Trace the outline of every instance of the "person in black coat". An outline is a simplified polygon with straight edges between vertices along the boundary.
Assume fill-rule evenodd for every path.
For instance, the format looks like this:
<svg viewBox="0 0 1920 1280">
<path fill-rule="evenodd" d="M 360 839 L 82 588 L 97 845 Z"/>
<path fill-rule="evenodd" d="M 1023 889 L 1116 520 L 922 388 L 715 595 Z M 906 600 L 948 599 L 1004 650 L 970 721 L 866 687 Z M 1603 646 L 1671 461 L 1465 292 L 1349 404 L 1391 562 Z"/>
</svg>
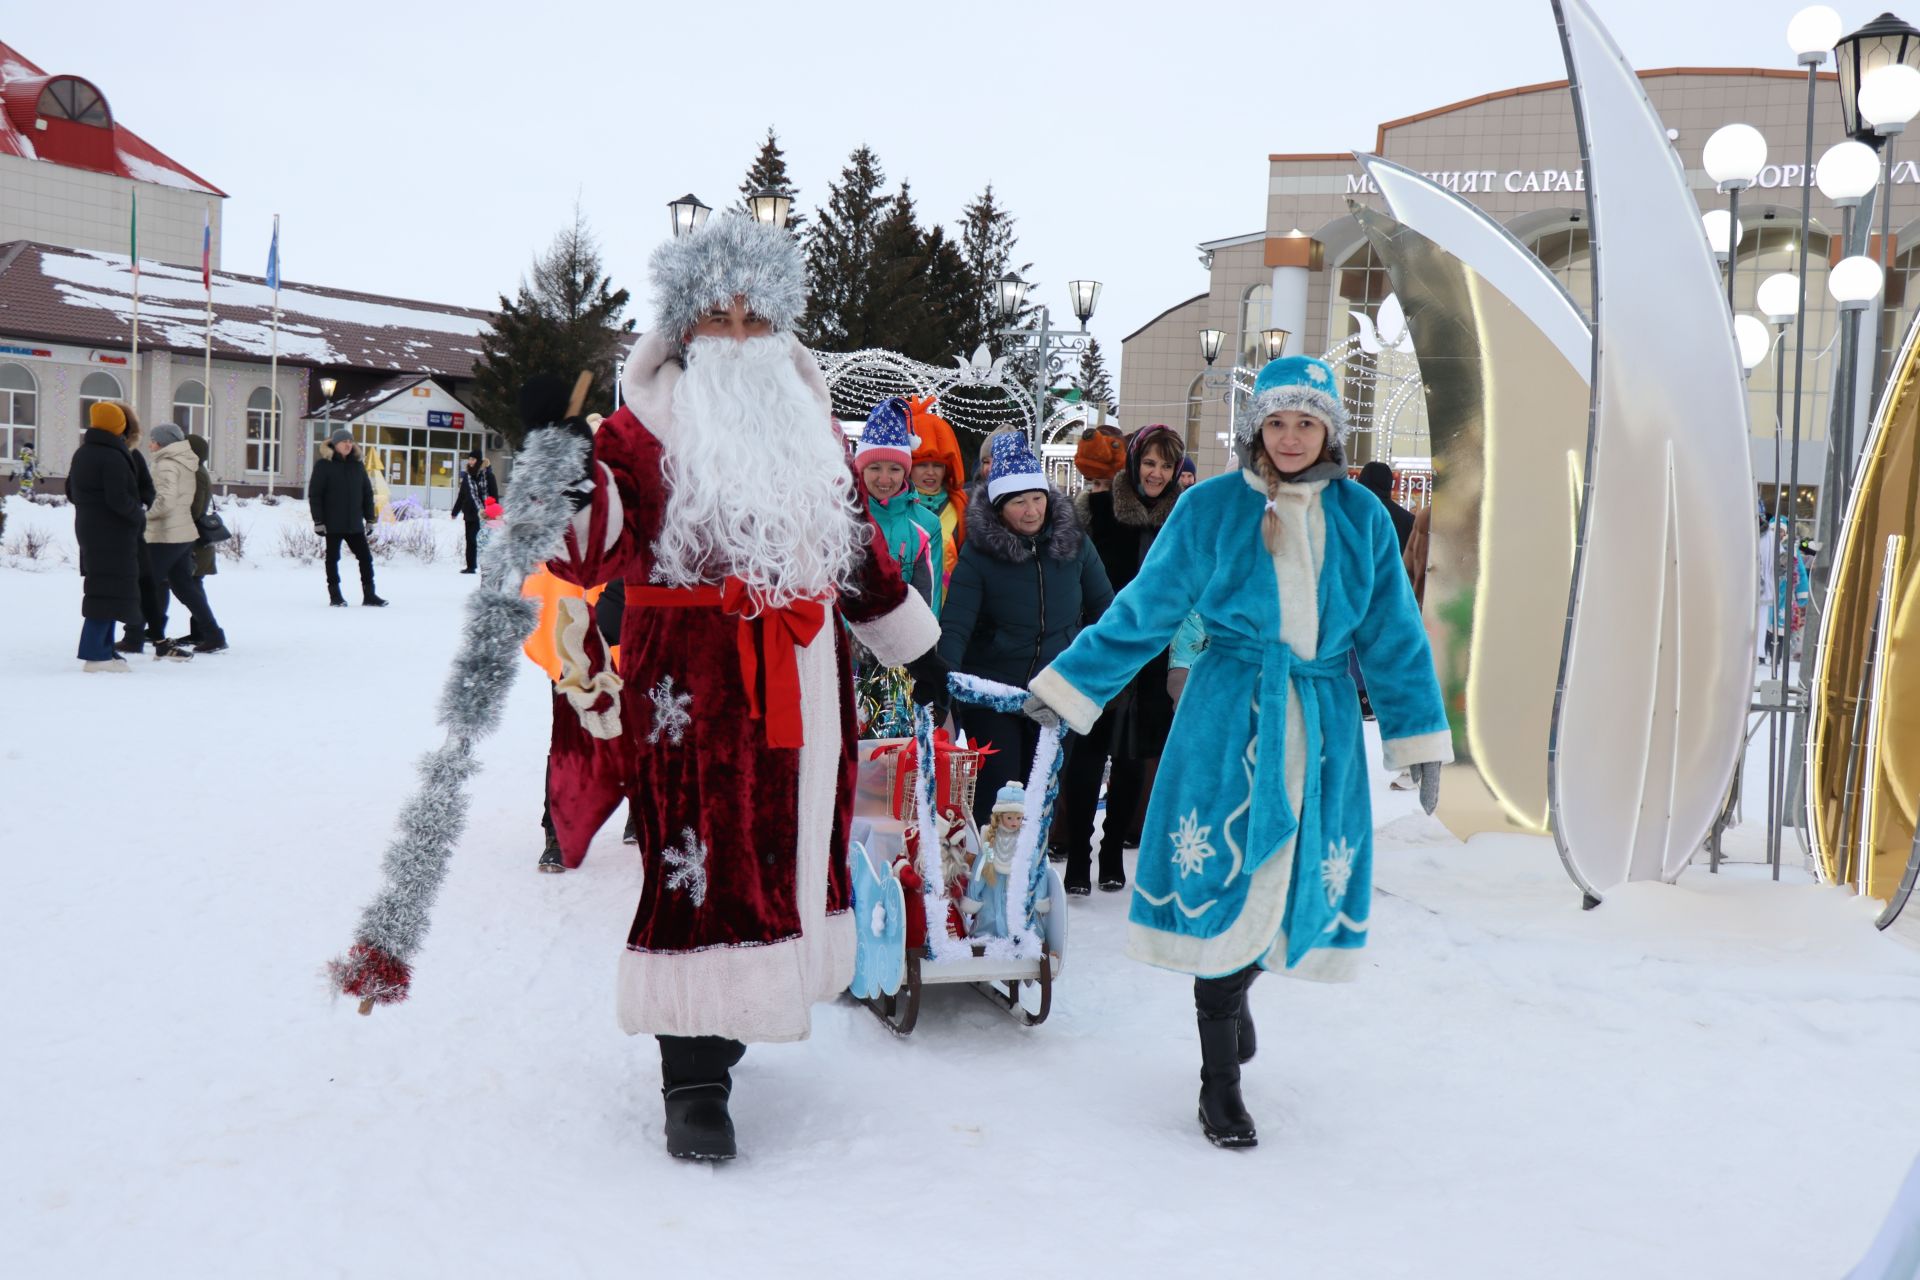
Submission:
<svg viewBox="0 0 1920 1280">
<path fill-rule="evenodd" d="M 1062 776 L 1058 815 L 1069 889 L 1086 881 L 1091 852 L 1092 827 L 1103 771 L 1107 776 L 1106 805 L 1099 856 L 1098 879 L 1103 891 L 1118 891 L 1126 887 L 1123 847 L 1138 840 L 1137 829 L 1162 745 L 1171 729 L 1173 706 L 1167 687 L 1168 655 L 1164 652 L 1151 661 L 1108 706 L 1088 736 L 1072 739 Z M 1176 477 L 1185 452 L 1180 436 L 1164 424 L 1142 428 L 1129 443 L 1126 468 L 1114 477 L 1111 491 L 1082 494 L 1081 516 L 1116 594 L 1130 585 L 1179 497 Z"/>
<path fill-rule="evenodd" d="M 388 602 L 377 595 L 368 536 L 377 518 L 372 485 L 350 430 L 342 427 L 331 433 L 328 455 L 316 463 L 307 489 L 314 531 L 325 539 L 325 567 L 331 606 L 345 607 L 339 579 L 339 553 L 343 542 L 358 560 L 364 605 L 383 608 Z"/>
<path fill-rule="evenodd" d="M 1387 508 L 1394 527 L 1400 549 L 1404 552 L 1415 523 L 1414 514 L 1392 498 L 1394 475 L 1390 464 L 1376 460 L 1366 463 L 1355 478 L 1360 485 L 1376 495 Z"/>
<path fill-rule="evenodd" d="M 1068 646 L 1081 628 L 1102 616 L 1114 594 L 1100 560 L 1083 533 L 1069 503 L 1035 473 L 1032 488 L 1002 489 L 998 500 L 969 503 L 966 514 L 966 533 L 942 608 L 938 657 L 955 671 L 1022 688 Z M 975 819 L 984 830 L 1001 784 L 1023 776 L 1037 743 L 1038 724 L 1021 715 L 964 704 L 957 713 L 971 744 L 990 744 L 996 751 L 982 760 L 976 791 Z M 1086 892 L 1084 865 L 1078 892 Z M 1077 891 L 1070 875 L 1067 890 Z"/>
<path fill-rule="evenodd" d="M 89 407 L 89 425 L 69 467 L 66 493 L 74 510 L 83 586 L 83 625 L 78 654 L 88 672 L 129 671 L 128 663 L 115 651 L 114 630 L 118 622 L 133 628 L 144 626 L 139 590 L 138 546 L 147 516 L 138 489 L 138 474 L 123 438 L 127 423 L 125 409 L 111 402 L 98 402 Z"/>
<path fill-rule="evenodd" d="M 466 566 L 461 573 L 472 574 L 477 572 L 477 540 L 480 527 L 485 515 L 485 501 L 490 498 L 497 501 L 499 497 L 497 482 L 490 465 L 476 446 L 468 454 L 458 484 L 458 492 L 452 510 L 454 518 L 464 517 L 466 538 Z"/>
</svg>

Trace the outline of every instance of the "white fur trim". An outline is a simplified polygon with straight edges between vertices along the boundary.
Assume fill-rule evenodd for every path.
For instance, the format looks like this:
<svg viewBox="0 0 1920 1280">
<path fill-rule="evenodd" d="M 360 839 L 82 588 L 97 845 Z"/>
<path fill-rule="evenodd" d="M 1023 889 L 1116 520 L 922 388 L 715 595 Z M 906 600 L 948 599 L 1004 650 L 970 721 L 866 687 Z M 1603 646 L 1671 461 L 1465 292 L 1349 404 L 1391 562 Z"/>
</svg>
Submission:
<svg viewBox="0 0 1920 1280">
<path fill-rule="evenodd" d="M 1301 660 L 1312 661 L 1317 655 L 1319 634 L 1318 583 L 1325 557 L 1325 524 L 1321 498 L 1326 480 L 1280 485 L 1271 505 L 1281 527 L 1278 549 L 1272 555 L 1281 613 L 1281 639 Z"/>
<path fill-rule="evenodd" d="M 1385 766 L 1392 770 L 1405 769 L 1417 764 L 1430 762 L 1453 763 L 1454 756 L 1451 732 L 1445 730 L 1400 738 L 1382 740 L 1382 753 Z"/>
<path fill-rule="evenodd" d="M 781 1042 L 805 1039 L 810 1033 L 810 1005 L 835 999 L 851 982 L 856 941 L 852 911 L 826 914 L 826 889 L 840 766 L 839 673 L 831 625 L 799 652 L 802 726 L 806 744 L 800 750 L 795 848 L 792 855 L 801 936 L 759 946 L 719 947 L 693 952 L 623 951 L 618 973 L 617 1004 L 620 1026 L 630 1034 L 718 1035 L 746 1042 Z M 758 855 L 737 855 L 736 865 L 759 866 Z"/>
<path fill-rule="evenodd" d="M 1047 492 L 1050 486 L 1042 473 L 1017 472 L 1003 477 L 995 475 L 989 477 L 987 489 L 989 502 L 995 502 L 1004 496 L 1032 491 Z"/>
<path fill-rule="evenodd" d="M 1034 677 L 1029 686 L 1031 692 L 1055 712 L 1077 733 L 1083 735 L 1091 734 L 1103 708 L 1087 697 L 1049 666 Z"/>
<path fill-rule="evenodd" d="M 555 645 L 562 672 L 555 683 L 556 691 L 565 696 L 585 730 L 596 739 L 613 740 L 621 736 L 620 693 L 624 686 L 622 678 L 608 665 L 595 670 L 586 646 L 589 629 L 594 626 L 593 608 L 581 597 L 560 597 L 557 602 Z M 607 695 L 611 695 L 606 711 L 595 712 L 590 709 Z"/>
<path fill-rule="evenodd" d="M 939 625 L 927 604 L 918 593 L 910 590 L 901 604 L 880 617 L 865 623 L 853 624 L 852 631 L 883 666 L 896 667 L 924 655 L 937 644 L 940 636 Z"/>
</svg>

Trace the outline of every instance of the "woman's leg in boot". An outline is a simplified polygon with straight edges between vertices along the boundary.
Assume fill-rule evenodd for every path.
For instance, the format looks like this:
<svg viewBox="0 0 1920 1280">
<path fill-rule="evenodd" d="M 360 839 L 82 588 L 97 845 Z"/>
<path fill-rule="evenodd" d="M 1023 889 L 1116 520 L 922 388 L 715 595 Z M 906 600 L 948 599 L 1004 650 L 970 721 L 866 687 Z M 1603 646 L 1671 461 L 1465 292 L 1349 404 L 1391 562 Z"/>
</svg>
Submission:
<svg viewBox="0 0 1920 1280">
<path fill-rule="evenodd" d="M 1256 1128 L 1243 1103 L 1240 1088 L 1240 1024 L 1246 991 L 1259 971 L 1255 966 L 1221 978 L 1197 978 L 1193 987 L 1202 1059 L 1199 1117 L 1205 1134 L 1215 1145 L 1225 1147 L 1249 1147 L 1257 1144 Z"/>
<path fill-rule="evenodd" d="M 730 1071 L 744 1056 L 744 1043 L 715 1036 L 689 1037 L 659 1036 L 666 1139 L 669 1154 L 680 1159 L 711 1160 L 733 1159 L 737 1151 L 733 1127 L 727 1106 L 731 1087 Z"/>
<path fill-rule="evenodd" d="M 1098 879 L 1103 890 L 1116 891 L 1125 887 L 1124 850 L 1128 824 L 1144 797 L 1142 785 L 1145 761 L 1115 755 L 1108 775 L 1106 808 L 1099 855 Z"/>
</svg>

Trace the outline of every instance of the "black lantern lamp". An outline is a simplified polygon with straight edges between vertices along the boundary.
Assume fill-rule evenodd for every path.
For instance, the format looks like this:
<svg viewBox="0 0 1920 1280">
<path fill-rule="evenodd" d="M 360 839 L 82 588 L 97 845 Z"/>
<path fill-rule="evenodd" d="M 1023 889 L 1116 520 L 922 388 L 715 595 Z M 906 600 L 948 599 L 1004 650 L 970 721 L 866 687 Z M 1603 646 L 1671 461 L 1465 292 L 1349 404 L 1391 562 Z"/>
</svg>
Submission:
<svg viewBox="0 0 1920 1280">
<path fill-rule="evenodd" d="M 704 224 L 712 210 L 692 194 L 687 194 L 669 204 L 674 238 L 683 238 L 700 229 Z"/>
<path fill-rule="evenodd" d="M 1083 330 L 1095 311 L 1102 286 L 1101 282 L 1088 280 L 1076 280 L 1069 282 L 1069 293 L 1073 311 Z"/>
<path fill-rule="evenodd" d="M 1224 330 L 1210 328 L 1199 331 L 1199 336 L 1201 353 L 1207 365 L 1212 367 L 1220 353 L 1226 334 Z"/>
<path fill-rule="evenodd" d="M 783 229 L 787 227 L 791 211 L 791 197 L 775 188 L 762 188 L 747 200 L 748 209 L 755 220 Z"/>
<path fill-rule="evenodd" d="M 1016 273 L 1010 272 L 996 281 L 996 303 L 999 316 L 1003 323 L 1010 323 L 1020 314 L 1028 286 Z"/>
<path fill-rule="evenodd" d="M 1899 63 L 1920 69 L 1920 31 L 1891 13 L 1885 13 L 1843 38 L 1834 47 L 1843 130 L 1849 136 L 1879 148 L 1885 140 L 1861 117 L 1858 98 L 1867 74 L 1883 66 Z"/>
<path fill-rule="evenodd" d="M 1284 353 L 1286 344 L 1291 335 L 1289 331 L 1279 328 L 1269 328 L 1261 331 L 1262 349 L 1267 361 L 1280 359 Z"/>
</svg>

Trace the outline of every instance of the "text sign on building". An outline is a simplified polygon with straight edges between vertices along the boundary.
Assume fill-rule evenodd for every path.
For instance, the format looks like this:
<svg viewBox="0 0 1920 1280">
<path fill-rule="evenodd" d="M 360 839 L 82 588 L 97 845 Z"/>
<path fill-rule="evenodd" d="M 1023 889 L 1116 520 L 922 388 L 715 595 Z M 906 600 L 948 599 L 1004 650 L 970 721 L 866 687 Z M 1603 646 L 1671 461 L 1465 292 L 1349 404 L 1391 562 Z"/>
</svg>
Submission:
<svg viewBox="0 0 1920 1280">
<path fill-rule="evenodd" d="M 427 415 L 429 428 L 443 428 L 459 430 L 464 428 L 464 413 L 455 411 L 433 411 L 429 410 Z"/>
<path fill-rule="evenodd" d="M 1565 192 L 1584 192 L 1584 169 L 1426 171 L 1421 175 L 1446 190 L 1462 194 L 1505 192 L 1510 194 Z M 1755 186 L 1764 189 L 1793 188 L 1811 184 L 1808 171 L 1800 164 L 1767 164 L 1756 175 Z M 1920 184 L 1920 166 L 1912 160 L 1893 164 L 1891 178 L 1895 185 Z M 1360 171 L 1346 175 L 1346 194 L 1379 194 L 1373 180 Z"/>
</svg>

